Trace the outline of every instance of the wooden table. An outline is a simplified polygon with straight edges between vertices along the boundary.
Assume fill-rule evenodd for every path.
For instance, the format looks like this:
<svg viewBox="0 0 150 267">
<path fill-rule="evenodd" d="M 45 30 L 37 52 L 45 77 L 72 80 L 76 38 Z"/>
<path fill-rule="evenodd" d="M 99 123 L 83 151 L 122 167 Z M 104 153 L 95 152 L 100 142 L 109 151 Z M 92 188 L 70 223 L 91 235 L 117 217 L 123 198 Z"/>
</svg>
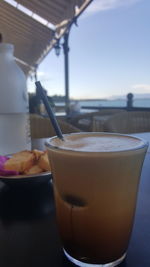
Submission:
<svg viewBox="0 0 150 267">
<path fill-rule="evenodd" d="M 33 184 L 26 186 L 8 186 L 1 187 L 0 198 L 0 266 L 3 267 L 67 267 L 75 266 L 67 261 L 62 251 L 57 229 L 55 217 L 55 209 L 53 197 L 53 190 L 51 182 L 46 182 L 41 184 Z M 150 152 L 148 152 L 143 167 L 136 212 L 135 221 L 126 260 L 119 266 L 126 267 L 150 267 Z M 141 135 L 146 139 L 150 140 L 150 134 L 145 133 Z"/>
</svg>

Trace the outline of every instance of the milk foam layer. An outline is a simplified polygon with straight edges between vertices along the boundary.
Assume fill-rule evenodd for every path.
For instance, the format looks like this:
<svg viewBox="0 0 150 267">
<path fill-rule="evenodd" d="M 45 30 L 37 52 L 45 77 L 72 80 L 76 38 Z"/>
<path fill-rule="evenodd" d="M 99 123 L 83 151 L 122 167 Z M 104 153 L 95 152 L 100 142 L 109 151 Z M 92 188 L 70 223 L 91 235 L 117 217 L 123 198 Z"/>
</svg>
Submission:
<svg viewBox="0 0 150 267">
<path fill-rule="evenodd" d="M 82 134 L 76 134 L 64 135 L 64 141 L 61 140 L 57 138 L 51 140 L 50 144 L 53 146 L 61 148 L 61 149 L 78 151 L 91 152 L 105 152 L 118 151 L 134 149 L 142 146 L 145 144 L 142 140 L 135 137 L 125 136 L 126 135 L 108 134 L 102 134 L 92 133 L 88 134 L 84 133 Z"/>
</svg>

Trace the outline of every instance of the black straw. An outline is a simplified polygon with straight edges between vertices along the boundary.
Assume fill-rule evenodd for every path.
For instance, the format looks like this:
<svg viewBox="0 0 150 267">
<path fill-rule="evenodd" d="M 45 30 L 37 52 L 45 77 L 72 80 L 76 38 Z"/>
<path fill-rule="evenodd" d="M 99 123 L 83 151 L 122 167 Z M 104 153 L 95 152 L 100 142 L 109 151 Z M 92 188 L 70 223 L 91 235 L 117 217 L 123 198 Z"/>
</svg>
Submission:
<svg viewBox="0 0 150 267">
<path fill-rule="evenodd" d="M 41 81 L 39 81 L 35 82 L 35 83 L 37 90 L 38 93 L 44 104 L 46 110 L 50 119 L 52 124 L 57 136 L 62 140 L 63 140 L 63 136 L 60 128 L 57 121 L 55 116 L 48 101 L 48 99 L 40 82 Z"/>
</svg>

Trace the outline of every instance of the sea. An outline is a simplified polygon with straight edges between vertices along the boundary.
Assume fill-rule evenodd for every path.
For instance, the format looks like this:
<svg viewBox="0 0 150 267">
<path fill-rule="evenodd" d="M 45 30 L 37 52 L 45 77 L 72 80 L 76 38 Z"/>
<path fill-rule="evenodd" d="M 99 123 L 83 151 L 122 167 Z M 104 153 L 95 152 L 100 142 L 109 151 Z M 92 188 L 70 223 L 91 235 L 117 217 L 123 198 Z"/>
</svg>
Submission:
<svg viewBox="0 0 150 267">
<path fill-rule="evenodd" d="M 115 99 L 111 100 L 107 99 L 109 100 L 85 100 L 81 101 L 83 100 L 77 101 L 79 102 L 81 106 L 88 106 L 105 107 L 126 107 L 126 99 Z M 150 98 L 146 98 L 144 99 L 134 99 L 133 104 L 134 107 L 146 107 L 150 108 Z"/>
<path fill-rule="evenodd" d="M 80 112 L 84 113 L 87 112 L 95 111 L 98 109 L 84 109 L 85 106 L 92 107 L 126 107 L 127 103 L 125 98 L 121 98 L 123 99 L 108 99 L 104 100 L 100 99 L 90 100 L 71 100 L 71 103 L 78 102 L 80 106 L 81 107 Z M 150 98 L 138 98 L 133 100 L 133 107 L 141 107 L 150 108 Z M 55 103 L 56 107 L 58 106 L 60 107 L 64 107 L 65 105 L 65 103 L 63 102 L 59 103 Z"/>
</svg>

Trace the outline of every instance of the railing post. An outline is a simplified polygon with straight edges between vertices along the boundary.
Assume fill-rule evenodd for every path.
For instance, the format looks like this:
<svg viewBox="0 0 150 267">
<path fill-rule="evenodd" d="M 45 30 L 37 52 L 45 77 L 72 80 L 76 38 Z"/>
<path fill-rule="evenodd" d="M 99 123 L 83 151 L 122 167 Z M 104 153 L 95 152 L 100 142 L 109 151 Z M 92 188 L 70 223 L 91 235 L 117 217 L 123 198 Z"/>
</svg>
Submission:
<svg viewBox="0 0 150 267">
<path fill-rule="evenodd" d="M 128 93 L 127 96 L 127 110 L 130 111 L 133 109 L 133 94 L 132 93 Z"/>
</svg>

